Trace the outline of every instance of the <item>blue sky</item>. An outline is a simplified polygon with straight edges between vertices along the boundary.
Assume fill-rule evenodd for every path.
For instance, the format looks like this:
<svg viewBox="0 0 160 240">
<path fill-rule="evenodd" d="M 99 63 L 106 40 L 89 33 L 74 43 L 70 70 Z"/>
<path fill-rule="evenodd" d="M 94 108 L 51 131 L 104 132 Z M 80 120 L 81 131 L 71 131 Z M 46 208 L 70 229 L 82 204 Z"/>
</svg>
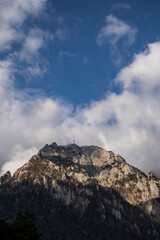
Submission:
<svg viewBox="0 0 160 240">
<path fill-rule="evenodd" d="M 84 145 L 95 144 L 122 155 L 130 163 L 147 172 L 152 170 L 159 174 L 160 169 L 159 165 L 160 113 L 159 105 L 160 73 L 159 63 L 160 59 L 160 41 L 159 18 L 160 4 L 158 0 L 145 0 L 119 1 L 107 0 L 78 1 L 46 0 L 1 0 L 0 5 L 0 139 L 1 143 L 0 150 L 0 165 L 2 174 L 8 170 L 14 171 L 23 164 L 45 144 L 55 141 L 60 144 L 72 143 L 74 139 L 78 145 Z"/>
<path fill-rule="evenodd" d="M 145 8 L 143 0 L 140 3 L 132 0 L 132 5 L 124 1 L 121 2 L 115 1 L 51 1 L 47 4 L 45 12 L 41 13 L 41 17 L 37 19 L 28 19 L 27 25 L 23 26 L 25 32 L 36 26 L 52 35 L 54 39 L 46 39 L 47 41 L 43 47 L 39 51 L 43 60 L 41 64 L 46 64 L 47 70 L 43 77 L 38 76 L 32 77 L 32 81 L 28 80 L 31 76 L 26 76 L 22 79 L 23 73 L 18 79 L 17 87 L 22 88 L 40 88 L 44 90 L 46 94 L 63 98 L 67 101 L 72 102 L 75 106 L 87 103 L 94 99 L 101 99 L 106 93 L 106 91 L 118 91 L 117 86 L 111 83 L 118 71 L 124 66 L 129 64 L 132 60 L 133 54 L 143 50 L 149 42 L 157 41 L 158 36 L 157 34 L 159 30 L 157 22 L 158 10 L 157 6 L 150 1 L 145 1 Z M 133 44 L 128 44 L 125 36 L 118 40 L 115 47 L 111 45 L 112 37 L 107 39 L 103 44 L 98 45 L 96 39 L 102 27 L 107 25 L 105 22 L 106 17 L 112 15 L 137 30 Z M 55 37 L 54 36 L 59 29 L 59 36 Z M 12 52 L 16 50 L 13 47 Z"/>
</svg>

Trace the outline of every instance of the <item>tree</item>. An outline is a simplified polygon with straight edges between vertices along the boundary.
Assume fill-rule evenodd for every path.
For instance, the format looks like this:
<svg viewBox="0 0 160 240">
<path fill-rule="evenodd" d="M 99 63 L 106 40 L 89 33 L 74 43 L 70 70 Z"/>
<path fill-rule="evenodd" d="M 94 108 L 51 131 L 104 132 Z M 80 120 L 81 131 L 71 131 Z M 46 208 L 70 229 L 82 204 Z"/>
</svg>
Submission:
<svg viewBox="0 0 160 240">
<path fill-rule="evenodd" d="M 17 214 L 14 222 L 13 223 L 9 223 L 6 219 L 0 220 L 0 236 L 1 236 L 3 240 L 39 240 L 41 235 L 39 234 L 38 233 L 35 224 L 36 219 L 34 214 L 32 213 L 31 213 L 28 209 L 23 212 L 20 210 Z"/>
</svg>

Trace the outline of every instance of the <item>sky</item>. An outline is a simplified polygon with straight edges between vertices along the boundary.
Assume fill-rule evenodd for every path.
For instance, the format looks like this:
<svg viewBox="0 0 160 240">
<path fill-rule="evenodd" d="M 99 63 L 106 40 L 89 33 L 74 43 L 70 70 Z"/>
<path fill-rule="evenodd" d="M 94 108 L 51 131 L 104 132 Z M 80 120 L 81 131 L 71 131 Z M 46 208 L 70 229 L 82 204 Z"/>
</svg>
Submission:
<svg viewBox="0 0 160 240">
<path fill-rule="evenodd" d="M 160 177 L 160 104 L 160 31 L 159 27 L 160 17 L 160 2 L 156 0 L 134 0 L 130 1 L 116 0 L 83 0 L 79 1 L 69 0 L 0 0 L 0 163 L 1 175 L 9 170 L 12 174 L 25 163 L 45 145 L 55 142 L 61 145 L 75 142 L 79 145 L 97 145 L 122 156 L 131 164 L 146 172 L 153 171 Z"/>
</svg>

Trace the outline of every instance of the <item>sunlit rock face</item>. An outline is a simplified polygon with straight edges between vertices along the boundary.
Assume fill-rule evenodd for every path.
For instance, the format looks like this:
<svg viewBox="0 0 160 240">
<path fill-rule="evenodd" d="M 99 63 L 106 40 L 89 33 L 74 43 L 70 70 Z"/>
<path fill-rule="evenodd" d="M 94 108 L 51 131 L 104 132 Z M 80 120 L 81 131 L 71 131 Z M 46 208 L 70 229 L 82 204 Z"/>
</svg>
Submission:
<svg viewBox="0 0 160 240">
<path fill-rule="evenodd" d="M 55 143 L 50 145 L 46 145 L 22 167 L 16 171 L 12 178 L 9 172 L 0 178 L 0 213 L 1 217 L 6 216 L 13 220 L 15 214 L 18 209 L 28 207 L 34 210 L 37 216 L 37 222 L 39 229 L 43 229 L 43 239 L 49 239 L 59 233 L 62 239 L 160 239 L 160 232 L 159 228 L 160 216 L 160 180 L 152 173 L 146 175 L 138 169 L 130 165 L 120 156 L 96 146 L 79 146 L 75 144 L 71 144 L 66 146 L 59 146 Z"/>
</svg>

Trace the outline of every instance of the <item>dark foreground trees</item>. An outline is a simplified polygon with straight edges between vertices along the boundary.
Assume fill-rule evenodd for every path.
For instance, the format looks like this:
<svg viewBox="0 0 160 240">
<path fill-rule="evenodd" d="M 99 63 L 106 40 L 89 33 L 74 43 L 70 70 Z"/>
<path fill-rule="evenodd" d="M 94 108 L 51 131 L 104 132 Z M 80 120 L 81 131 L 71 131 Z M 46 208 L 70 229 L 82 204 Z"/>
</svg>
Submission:
<svg viewBox="0 0 160 240">
<path fill-rule="evenodd" d="M 12 223 L 9 222 L 5 219 L 0 220 L 0 233 L 1 239 L 6 240 L 39 240 L 40 238 L 40 234 L 38 234 L 37 229 L 35 225 L 35 221 L 36 219 L 33 213 L 32 213 L 27 210 L 26 210 L 23 212 L 19 211 L 16 216 L 15 221 Z"/>
</svg>

